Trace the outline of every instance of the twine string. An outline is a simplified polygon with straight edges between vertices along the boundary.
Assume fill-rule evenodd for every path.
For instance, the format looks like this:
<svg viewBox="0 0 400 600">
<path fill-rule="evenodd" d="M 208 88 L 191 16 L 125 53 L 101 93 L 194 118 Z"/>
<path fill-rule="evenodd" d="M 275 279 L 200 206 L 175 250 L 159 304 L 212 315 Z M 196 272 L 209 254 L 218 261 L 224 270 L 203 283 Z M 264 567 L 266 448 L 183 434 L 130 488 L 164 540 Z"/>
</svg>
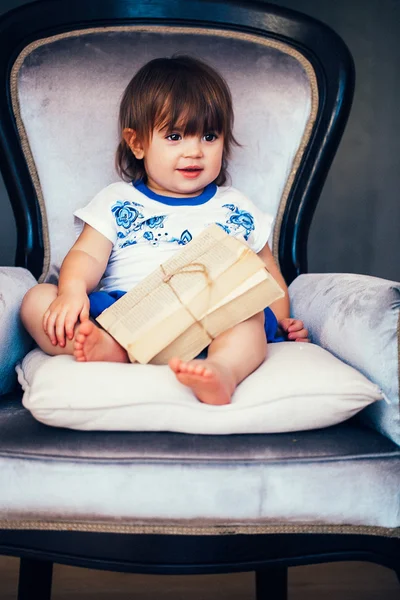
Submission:
<svg viewBox="0 0 400 600">
<path fill-rule="evenodd" d="M 189 314 L 195 323 L 199 325 L 210 339 L 211 341 L 215 339 L 206 328 L 202 322 L 196 318 L 196 317 L 189 308 L 182 300 L 176 290 L 171 283 L 172 279 L 178 274 L 191 273 L 201 273 L 206 279 L 208 291 L 211 291 L 212 281 L 208 272 L 207 267 L 203 264 L 194 262 L 187 265 L 185 265 L 168 274 L 166 273 L 163 265 L 160 266 L 164 274 L 163 282 L 168 285 L 180 303 Z"/>
</svg>

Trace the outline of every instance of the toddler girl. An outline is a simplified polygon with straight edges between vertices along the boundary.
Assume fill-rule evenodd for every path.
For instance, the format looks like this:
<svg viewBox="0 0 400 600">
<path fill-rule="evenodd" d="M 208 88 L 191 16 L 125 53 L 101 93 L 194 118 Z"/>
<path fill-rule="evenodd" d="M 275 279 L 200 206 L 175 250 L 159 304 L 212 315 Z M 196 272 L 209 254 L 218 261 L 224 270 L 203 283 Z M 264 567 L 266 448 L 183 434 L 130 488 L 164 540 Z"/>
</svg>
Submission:
<svg viewBox="0 0 400 600">
<path fill-rule="evenodd" d="M 268 342 L 279 341 L 278 329 L 286 333 L 289 340 L 308 341 L 308 334 L 301 321 L 289 318 L 289 300 L 286 285 L 267 244 L 273 219 L 262 212 L 238 190 L 226 185 L 226 166 L 234 140 L 232 100 L 227 84 L 213 68 L 199 60 L 184 55 L 152 60 L 138 71 L 125 90 L 120 107 L 120 140 L 115 163 L 122 180 L 105 188 L 86 207 L 75 211 L 76 222 L 84 227 L 61 267 L 58 285 L 40 284 L 28 291 L 22 304 L 21 317 L 25 326 L 40 347 L 49 354 L 73 354 L 77 361 L 104 361 L 129 362 L 125 350 L 105 331 L 88 317 L 94 318 L 212 223 L 217 223 L 230 235 L 240 238 L 263 259 L 267 268 L 285 292 L 285 296 L 263 312 L 235 326 L 211 341 L 206 359 L 183 362 L 177 356 L 168 363 L 178 380 L 191 388 L 200 401 L 211 404 L 228 404 L 236 386 L 265 360 Z"/>
</svg>

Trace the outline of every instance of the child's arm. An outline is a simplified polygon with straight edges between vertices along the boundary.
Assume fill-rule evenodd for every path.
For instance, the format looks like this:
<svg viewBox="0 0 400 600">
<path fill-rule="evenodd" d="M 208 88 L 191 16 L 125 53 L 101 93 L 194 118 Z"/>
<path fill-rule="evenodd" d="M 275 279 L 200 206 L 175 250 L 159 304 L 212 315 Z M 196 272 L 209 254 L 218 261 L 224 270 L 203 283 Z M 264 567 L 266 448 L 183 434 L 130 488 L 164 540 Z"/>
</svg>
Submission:
<svg viewBox="0 0 400 600">
<path fill-rule="evenodd" d="M 78 318 L 82 321 L 89 318 L 89 304 L 88 295 L 97 285 L 106 268 L 112 248 L 112 242 L 86 223 L 80 236 L 65 258 L 61 267 L 58 285 L 58 295 L 43 316 L 43 328 L 53 345 L 65 346 L 65 335 L 72 340 Z"/>
<path fill-rule="evenodd" d="M 286 283 L 274 259 L 268 244 L 267 243 L 257 255 L 264 261 L 267 269 L 278 283 L 285 293 L 285 296 L 271 304 L 270 307 L 279 322 L 283 319 L 290 317 L 290 304 L 288 290 Z"/>
<path fill-rule="evenodd" d="M 283 277 L 274 259 L 268 244 L 257 254 L 264 262 L 268 270 L 284 291 L 286 296 L 271 304 L 271 308 L 277 318 L 280 329 L 287 335 L 288 340 L 292 341 L 309 342 L 308 334 L 308 330 L 304 328 L 303 322 L 297 319 L 290 318 L 290 301 L 287 287 Z"/>
</svg>

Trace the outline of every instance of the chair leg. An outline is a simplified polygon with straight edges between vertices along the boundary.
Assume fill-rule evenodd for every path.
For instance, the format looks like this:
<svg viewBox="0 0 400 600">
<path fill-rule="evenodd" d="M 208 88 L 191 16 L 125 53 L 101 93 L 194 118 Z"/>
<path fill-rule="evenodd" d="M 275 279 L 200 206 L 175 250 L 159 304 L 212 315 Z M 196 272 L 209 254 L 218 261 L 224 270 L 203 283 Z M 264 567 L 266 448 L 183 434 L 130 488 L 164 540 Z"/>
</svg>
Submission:
<svg viewBox="0 0 400 600">
<path fill-rule="evenodd" d="M 20 565 L 18 591 L 18 600 L 51 600 L 52 574 L 53 566 L 53 562 L 27 558 L 20 558 Z"/>
<path fill-rule="evenodd" d="M 288 600 L 288 571 L 287 567 L 276 567 L 278 568 L 265 569 L 256 571 L 256 600 Z"/>
</svg>

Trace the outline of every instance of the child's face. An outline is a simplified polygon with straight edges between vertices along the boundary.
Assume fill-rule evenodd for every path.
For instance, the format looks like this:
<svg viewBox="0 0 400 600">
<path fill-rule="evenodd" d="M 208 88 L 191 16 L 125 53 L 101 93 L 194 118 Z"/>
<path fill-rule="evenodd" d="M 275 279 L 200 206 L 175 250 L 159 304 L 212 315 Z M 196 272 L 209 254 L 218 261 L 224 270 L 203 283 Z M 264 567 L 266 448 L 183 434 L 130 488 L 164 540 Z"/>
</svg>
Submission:
<svg viewBox="0 0 400 600">
<path fill-rule="evenodd" d="M 189 197 L 199 195 L 206 186 L 217 178 L 221 170 L 224 142 L 223 135 L 211 132 L 200 135 L 184 135 L 183 130 L 179 129 L 172 131 L 154 129 L 150 142 L 143 147 L 143 155 L 148 187 L 159 194 L 180 197 Z"/>
</svg>

